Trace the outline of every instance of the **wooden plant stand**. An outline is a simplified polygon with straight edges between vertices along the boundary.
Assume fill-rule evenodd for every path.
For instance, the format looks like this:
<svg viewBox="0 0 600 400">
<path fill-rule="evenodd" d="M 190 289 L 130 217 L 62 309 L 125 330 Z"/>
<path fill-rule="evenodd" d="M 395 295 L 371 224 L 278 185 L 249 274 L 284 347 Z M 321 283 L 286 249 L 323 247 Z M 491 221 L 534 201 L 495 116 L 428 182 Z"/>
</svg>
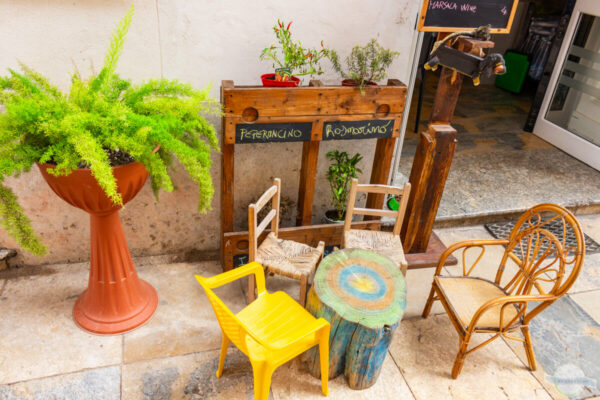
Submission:
<svg viewBox="0 0 600 400">
<path fill-rule="evenodd" d="M 310 86 L 294 88 L 269 88 L 254 86 L 235 86 L 232 81 L 222 81 L 221 100 L 224 105 L 222 151 L 221 212 L 221 262 L 224 270 L 231 270 L 234 256 L 248 253 L 248 232 L 233 232 L 234 222 L 234 146 L 255 143 L 303 141 L 298 199 L 297 227 L 279 229 L 279 238 L 295 240 L 315 247 L 321 239 L 328 245 L 340 244 L 343 224 L 321 225 L 311 226 L 319 147 L 321 140 L 366 139 L 377 139 L 370 183 L 375 184 L 387 184 L 395 146 L 401 124 L 407 90 L 406 86 L 398 80 L 391 78 L 385 86 L 365 87 L 363 96 L 356 87 L 324 86 L 318 81 L 311 81 Z M 382 208 L 385 198 L 380 194 L 369 194 L 366 206 L 370 208 Z M 380 229 L 380 221 L 366 221 L 354 224 L 367 229 Z"/>
</svg>

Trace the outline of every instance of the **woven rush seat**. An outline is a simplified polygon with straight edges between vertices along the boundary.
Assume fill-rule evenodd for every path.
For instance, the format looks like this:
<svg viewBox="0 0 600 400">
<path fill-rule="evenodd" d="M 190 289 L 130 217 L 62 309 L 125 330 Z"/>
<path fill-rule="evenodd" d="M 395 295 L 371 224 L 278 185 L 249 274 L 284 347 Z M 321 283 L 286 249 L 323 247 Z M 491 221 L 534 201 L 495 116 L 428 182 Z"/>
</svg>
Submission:
<svg viewBox="0 0 600 400">
<path fill-rule="evenodd" d="M 344 238 L 345 248 L 353 248 L 369 250 L 376 252 L 391 259 L 395 264 L 399 266 L 403 275 L 406 275 L 407 265 L 401 241 L 399 236 L 395 235 L 391 232 L 350 229 L 344 232 Z"/>
<path fill-rule="evenodd" d="M 324 245 L 322 241 L 316 249 L 305 244 L 277 238 L 271 231 L 257 249 L 256 261 L 266 267 L 267 272 L 274 273 L 295 279 L 299 279 L 304 276 L 311 276 L 315 270 L 318 263 L 324 252 Z"/>
<path fill-rule="evenodd" d="M 484 279 L 471 277 L 455 277 L 439 276 L 435 278 L 436 283 L 441 290 L 449 305 L 453 308 L 460 323 L 466 329 L 471 322 L 476 311 L 489 300 L 508 296 L 505 292 L 494 283 Z M 501 304 L 489 309 L 482 314 L 476 324 L 476 328 L 494 330 L 500 328 L 500 322 Z M 514 304 L 508 304 L 504 309 L 502 323 L 506 329 L 508 323 L 518 314 L 518 310 Z M 523 321 L 520 317 L 510 325 L 518 325 Z"/>
</svg>

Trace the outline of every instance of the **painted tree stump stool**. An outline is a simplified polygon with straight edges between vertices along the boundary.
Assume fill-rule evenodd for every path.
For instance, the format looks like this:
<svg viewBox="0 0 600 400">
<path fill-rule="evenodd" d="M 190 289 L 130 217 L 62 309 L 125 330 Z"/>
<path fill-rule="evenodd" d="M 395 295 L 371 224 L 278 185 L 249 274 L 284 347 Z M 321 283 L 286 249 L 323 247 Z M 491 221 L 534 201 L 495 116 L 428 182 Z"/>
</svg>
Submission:
<svg viewBox="0 0 600 400">
<path fill-rule="evenodd" d="M 406 306 L 406 283 L 398 266 L 388 258 L 371 251 L 355 249 L 344 249 L 333 253 L 323 259 L 316 272 L 313 285 L 308 295 L 307 310 L 317 318 L 322 317 L 331 323 L 330 339 L 329 376 L 331 380 L 344 372 L 351 389 L 364 389 L 373 385 L 378 377 L 390 343 Z M 312 375 L 320 378 L 320 365 L 318 349 L 315 347 L 306 352 L 303 357 Z"/>
</svg>

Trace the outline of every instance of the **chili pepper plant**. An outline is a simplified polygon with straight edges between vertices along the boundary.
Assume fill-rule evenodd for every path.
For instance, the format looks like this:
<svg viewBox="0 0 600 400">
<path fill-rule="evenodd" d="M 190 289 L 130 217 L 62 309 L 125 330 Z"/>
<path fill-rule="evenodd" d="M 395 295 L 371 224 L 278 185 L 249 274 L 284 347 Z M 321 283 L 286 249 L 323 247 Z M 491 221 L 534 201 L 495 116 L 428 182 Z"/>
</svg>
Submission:
<svg viewBox="0 0 600 400">
<path fill-rule="evenodd" d="M 317 75 L 321 75 L 323 71 L 320 65 L 320 60 L 329 56 L 329 50 L 325 48 L 322 40 L 320 44 L 320 48 L 303 48 L 301 41 L 295 42 L 292 39 L 292 35 L 290 29 L 292 22 L 286 24 L 279 19 L 273 29 L 279 45 L 273 44 L 261 51 L 260 59 L 271 61 L 272 65 L 275 70 L 275 81 L 287 81 L 291 80 L 292 76 Z"/>
</svg>

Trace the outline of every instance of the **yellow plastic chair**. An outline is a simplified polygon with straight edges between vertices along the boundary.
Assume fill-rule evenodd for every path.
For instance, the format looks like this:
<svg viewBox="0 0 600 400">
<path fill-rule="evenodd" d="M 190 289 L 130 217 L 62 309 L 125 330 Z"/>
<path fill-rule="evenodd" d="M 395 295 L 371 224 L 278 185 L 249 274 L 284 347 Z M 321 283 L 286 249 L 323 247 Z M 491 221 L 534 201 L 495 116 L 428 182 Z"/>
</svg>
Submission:
<svg viewBox="0 0 600 400">
<path fill-rule="evenodd" d="M 283 292 L 268 293 L 265 289 L 265 280 L 263 267 L 256 261 L 210 278 L 206 278 L 196 275 L 197 280 L 204 288 L 222 330 L 222 344 L 216 377 L 221 377 L 229 343 L 231 341 L 249 358 L 253 369 L 254 381 L 254 400 L 267 400 L 273 372 L 276 368 L 297 356 L 315 345 L 319 344 L 320 356 L 322 393 L 328 396 L 329 346 L 330 324 L 323 318 L 316 319 L 287 294 Z M 258 294 L 258 298 L 235 315 L 211 290 L 254 273 Z"/>
</svg>

